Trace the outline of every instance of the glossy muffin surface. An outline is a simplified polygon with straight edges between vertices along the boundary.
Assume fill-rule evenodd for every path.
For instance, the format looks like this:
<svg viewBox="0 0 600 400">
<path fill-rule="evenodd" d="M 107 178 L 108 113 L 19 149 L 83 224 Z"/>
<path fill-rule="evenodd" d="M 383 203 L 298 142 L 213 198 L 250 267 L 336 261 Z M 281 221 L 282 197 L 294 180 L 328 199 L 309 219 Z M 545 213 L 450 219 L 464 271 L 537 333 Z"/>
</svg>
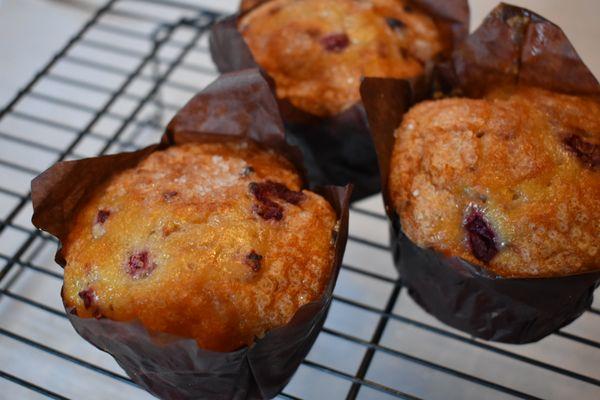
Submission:
<svg viewBox="0 0 600 400">
<path fill-rule="evenodd" d="M 396 132 L 389 182 L 390 195 L 401 220 L 403 230 L 412 241 L 422 247 L 430 247 L 449 255 L 459 256 L 504 277 L 543 277 L 576 274 L 600 268 L 600 103 L 596 100 L 565 95 L 532 88 L 504 88 L 490 93 L 483 99 L 454 98 L 421 103 L 407 113 L 400 128 Z"/>
<path fill-rule="evenodd" d="M 423 71 L 423 64 L 441 51 L 443 46 L 434 21 L 428 16 L 401 0 L 272 0 L 251 11 L 240 21 L 239 28 L 257 63 L 275 79 L 278 97 L 289 100 L 296 107 L 314 115 L 329 116 L 342 112 L 360 100 L 359 89 L 361 76 L 406 78 L 418 75 Z"/>
<path fill-rule="evenodd" d="M 336 216 L 328 202 L 314 193 L 301 190 L 301 179 L 288 161 L 279 155 L 246 142 L 183 144 L 153 153 L 134 168 L 114 176 L 80 211 L 64 247 L 66 261 L 63 297 L 67 306 L 74 307 L 80 317 L 102 317 L 124 321 L 137 319 L 149 330 L 195 338 L 201 348 L 219 351 L 230 351 L 252 343 L 271 329 L 286 324 L 302 305 L 319 298 L 329 280 L 333 259 L 332 233 L 336 228 Z"/>
</svg>

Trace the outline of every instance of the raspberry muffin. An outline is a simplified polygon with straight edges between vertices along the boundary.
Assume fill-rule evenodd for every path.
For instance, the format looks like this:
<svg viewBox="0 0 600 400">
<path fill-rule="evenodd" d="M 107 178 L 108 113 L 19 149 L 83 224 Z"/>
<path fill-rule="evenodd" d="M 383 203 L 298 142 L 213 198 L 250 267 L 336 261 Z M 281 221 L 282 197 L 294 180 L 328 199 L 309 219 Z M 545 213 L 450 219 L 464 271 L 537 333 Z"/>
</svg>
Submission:
<svg viewBox="0 0 600 400">
<path fill-rule="evenodd" d="M 598 269 L 600 265 L 600 104 L 597 99 L 572 96 L 529 87 L 512 88 L 504 87 L 490 92 L 481 99 L 456 98 L 424 102 L 411 109 L 396 132 L 389 177 L 389 195 L 402 224 L 402 229 L 411 241 L 423 248 L 431 248 L 445 255 L 456 256 L 480 266 L 498 276 L 510 278 L 557 277 L 583 273 Z"/>
<path fill-rule="evenodd" d="M 452 45 L 440 32 L 433 18 L 410 2 L 401 0 L 273 0 L 264 2 L 251 1 L 242 3 L 242 10 L 257 6 L 241 18 L 238 26 L 256 62 L 274 79 L 278 97 L 287 100 L 294 106 L 312 115 L 326 117 L 338 114 L 360 101 L 359 88 L 361 76 L 408 78 L 423 74 L 425 64 Z"/>
<path fill-rule="evenodd" d="M 63 294 L 65 305 L 82 318 L 101 317 L 116 321 L 138 321 L 149 330 L 195 339 L 201 350 L 230 351 L 252 344 L 272 329 L 286 324 L 301 306 L 319 298 L 330 279 L 334 257 L 333 239 L 337 217 L 330 204 L 317 194 L 301 189 L 302 179 L 287 159 L 250 141 L 241 140 L 215 143 L 189 143 L 154 152 L 134 167 L 118 173 L 94 193 L 78 214 L 64 244 L 63 254 L 66 261 Z"/>
<path fill-rule="evenodd" d="M 457 48 L 446 62 L 438 64 L 434 76 L 437 100 L 423 102 L 409 108 L 417 92 L 410 82 L 370 77 L 362 81 L 361 90 L 381 168 L 384 200 L 391 227 L 390 243 L 396 267 L 411 297 L 427 312 L 452 327 L 479 338 L 517 344 L 536 342 L 570 323 L 588 309 L 600 280 L 599 246 L 600 237 L 600 85 L 559 27 L 541 16 L 523 8 L 500 4 L 487 16 L 481 26 Z"/>
</svg>

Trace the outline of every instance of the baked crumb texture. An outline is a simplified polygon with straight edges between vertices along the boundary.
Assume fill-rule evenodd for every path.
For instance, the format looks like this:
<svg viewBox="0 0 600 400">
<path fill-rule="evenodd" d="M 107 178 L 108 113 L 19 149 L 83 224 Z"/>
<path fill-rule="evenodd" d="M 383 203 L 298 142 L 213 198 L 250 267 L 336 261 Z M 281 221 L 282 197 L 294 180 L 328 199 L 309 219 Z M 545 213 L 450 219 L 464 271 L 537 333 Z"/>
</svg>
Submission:
<svg viewBox="0 0 600 400">
<path fill-rule="evenodd" d="M 352 106 L 360 100 L 359 89 L 361 76 L 406 78 L 419 75 L 423 70 L 423 64 L 444 49 L 437 28 L 432 18 L 400 0 L 272 0 L 254 9 L 241 19 L 239 28 L 257 63 L 267 71 L 275 80 L 278 98 L 286 99 L 299 109 L 317 116 L 333 116 Z"/>
<path fill-rule="evenodd" d="M 116 175 L 96 193 L 79 213 L 63 248 L 66 261 L 63 295 L 65 304 L 82 317 L 104 317 L 120 321 L 138 320 L 149 330 L 194 338 L 203 350 L 230 351 L 251 344 L 271 329 L 286 324 L 301 306 L 319 298 L 329 280 L 333 259 L 332 233 L 336 224 L 336 215 L 328 202 L 314 193 L 301 189 L 301 179 L 287 160 L 269 150 L 262 150 L 250 142 L 186 144 L 153 153 L 136 167 Z"/>
<path fill-rule="evenodd" d="M 410 239 L 421 247 L 429 247 L 448 255 L 459 256 L 504 277 L 549 277 L 575 274 L 599 269 L 600 263 L 600 103 L 592 99 L 559 94 L 535 88 L 501 88 L 480 99 L 457 98 L 423 102 L 409 111 L 396 133 L 389 180 L 390 194 L 401 221 L 403 230 Z"/>
</svg>

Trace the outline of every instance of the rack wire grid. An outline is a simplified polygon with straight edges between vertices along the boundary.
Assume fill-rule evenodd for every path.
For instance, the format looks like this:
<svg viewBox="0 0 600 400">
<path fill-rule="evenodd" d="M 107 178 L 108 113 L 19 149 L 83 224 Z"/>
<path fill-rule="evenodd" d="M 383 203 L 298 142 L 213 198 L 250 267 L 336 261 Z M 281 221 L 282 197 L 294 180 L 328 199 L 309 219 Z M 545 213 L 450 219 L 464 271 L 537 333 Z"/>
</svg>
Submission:
<svg viewBox="0 0 600 400">
<path fill-rule="evenodd" d="M 54 398 L 59 399 L 143 399 L 152 397 L 132 383 L 111 357 L 88 344 L 75 333 L 65 317 L 60 298 L 63 270 L 53 262 L 57 240 L 32 228 L 29 181 L 56 161 L 133 150 L 156 141 L 170 117 L 184 102 L 217 76 L 207 51 L 207 27 L 220 14 L 179 1 L 135 0 L 112 0 L 100 8 L 84 26 L 1 112 L 0 120 L 0 399 Z M 393 267 L 388 246 L 388 231 L 380 196 L 374 196 L 352 206 L 349 242 L 328 320 L 313 349 L 279 398 L 342 399 L 376 399 L 409 398 L 454 399 L 559 398 L 600 399 L 600 314 L 599 301 L 573 324 L 535 344 L 515 346 L 477 340 L 441 324 L 413 303 Z"/>
</svg>

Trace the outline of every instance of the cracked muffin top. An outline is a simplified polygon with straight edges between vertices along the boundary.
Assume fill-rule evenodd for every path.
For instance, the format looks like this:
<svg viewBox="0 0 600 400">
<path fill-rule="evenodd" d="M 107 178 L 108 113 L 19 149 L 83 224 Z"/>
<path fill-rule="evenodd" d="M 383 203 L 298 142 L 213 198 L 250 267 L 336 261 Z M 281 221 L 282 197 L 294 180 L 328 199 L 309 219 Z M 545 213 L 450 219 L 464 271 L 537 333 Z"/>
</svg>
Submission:
<svg viewBox="0 0 600 400">
<path fill-rule="evenodd" d="M 240 142 L 185 144 L 154 152 L 135 167 L 117 174 L 98 190 L 78 213 L 63 250 L 66 261 L 63 293 L 65 304 L 82 317 L 104 317 L 119 321 L 138 320 L 149 330 L 194 338 L 201 348 L 218 351 L 230 351 L 252 343 L 271 329 L 286 324 L 301 306 L 320 297 L 330 277 L 334 256 L 333 237 L 338 219 L 330 204 L 317 194 L 301 189 L 301 178 L 288 160 L 272 151 L 246 141 Z"/>
<path fill-rule="evenodd" d="M 402 125 L 396 131 L 389 178 L 389 193 L 406 235 L 419 246 L 432 248 L 447 255 L 458 256 L 504 277 L 550 277 L 582 273 L 600 268 L 600 102 L 596 99 L 571 96 L 534 88 L 504 88 L 491 91 L 482 99 L 453 98 L 419 103 L 404 116 Z"/>
<path fill-rule="evenodd" d="M 361 76 L 409 78 L 423 73 L 423 65 L 446 47 L 432 18 L 402 0 L 271 0 L 252 10 L 241 19 L 238 26 L 257 63 L 272 76 L 276 84 L 277 96 L 290 101 L 295 107 L 316 116 L 329 116 L 337 114 L 360 101 L 359 88 Z"/>
</svg>

